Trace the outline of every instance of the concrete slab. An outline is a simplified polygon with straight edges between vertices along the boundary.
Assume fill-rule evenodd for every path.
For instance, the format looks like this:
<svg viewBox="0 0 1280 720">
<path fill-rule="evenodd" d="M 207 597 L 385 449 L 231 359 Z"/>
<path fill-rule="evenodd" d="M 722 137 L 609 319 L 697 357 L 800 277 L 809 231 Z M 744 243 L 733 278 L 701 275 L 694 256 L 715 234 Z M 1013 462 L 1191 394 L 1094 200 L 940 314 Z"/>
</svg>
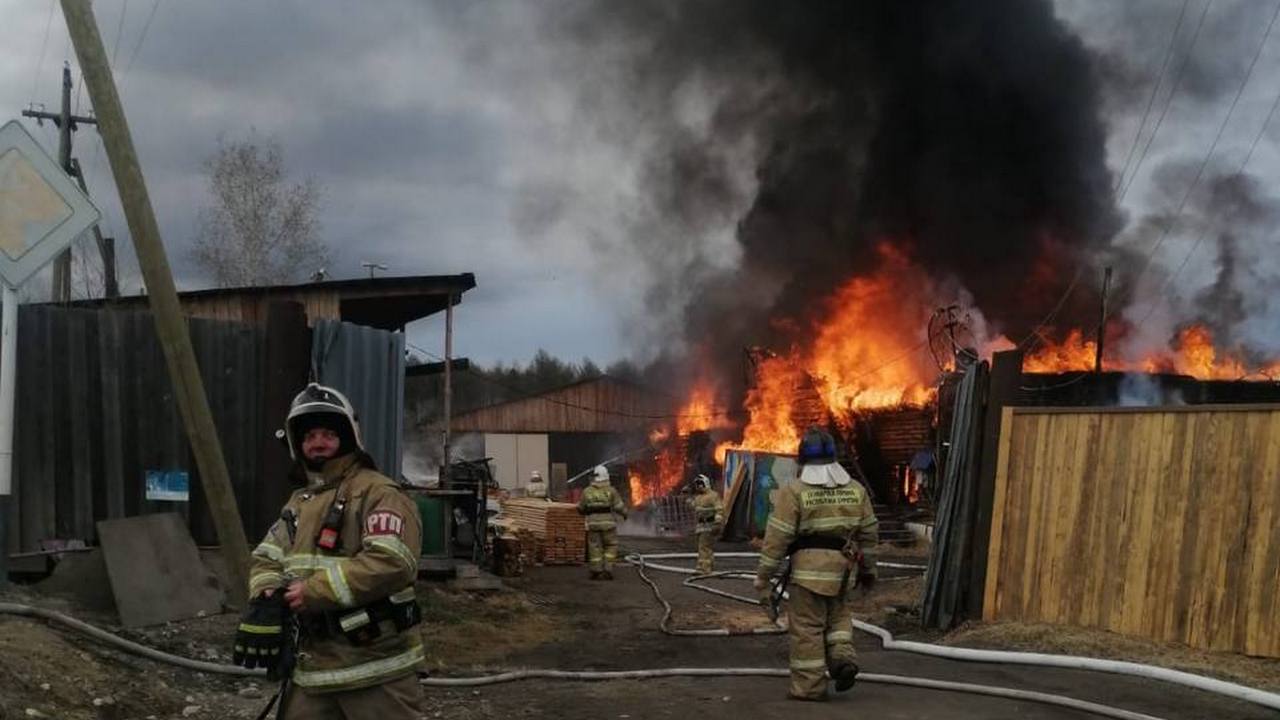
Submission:
<svg viewBox="0 0 1280 720">
<path fill-rule="evenodd" d="M 224 593 L 215 575 L 209 572 L 201 561 L 198 550 L 186 526 L 176 513 L 165 513 L 97 522 L 98 534 L 118 611 L 125 627 L 140 627 L 222 612 Z"/>
</svg>

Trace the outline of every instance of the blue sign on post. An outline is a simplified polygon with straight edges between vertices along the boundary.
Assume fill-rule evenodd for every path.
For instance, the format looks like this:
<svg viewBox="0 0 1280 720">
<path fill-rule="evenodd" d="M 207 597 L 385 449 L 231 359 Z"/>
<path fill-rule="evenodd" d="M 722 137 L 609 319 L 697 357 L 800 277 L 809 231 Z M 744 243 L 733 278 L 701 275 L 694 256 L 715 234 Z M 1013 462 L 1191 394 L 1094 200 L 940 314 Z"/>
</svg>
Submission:
<svg viewBox="0 0 1280 720">
<path fill-rule="evenodd" d="M 189 473 L 184 470 L 148 470 L 145 474 L 146 487 L 145 498 L 149 501 L 189 502 Z"/>
</svg>

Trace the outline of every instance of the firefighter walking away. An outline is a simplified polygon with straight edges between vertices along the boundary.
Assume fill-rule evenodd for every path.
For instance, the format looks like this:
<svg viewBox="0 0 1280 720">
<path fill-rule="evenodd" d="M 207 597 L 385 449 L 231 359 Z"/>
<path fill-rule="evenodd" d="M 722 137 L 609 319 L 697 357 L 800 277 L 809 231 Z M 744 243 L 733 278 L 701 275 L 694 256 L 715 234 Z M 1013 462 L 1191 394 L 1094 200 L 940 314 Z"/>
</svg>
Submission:
<svg viewBox="0 0 1280 720">
<path fill-rule="evenodd" d="M 855 585 L 869 589 L 876 582 L 874 552 L 878 539 L 878 523 L 868 494 L 836 461 L 835 442 L 830 434 L 812 427 L 801 440 L 797 459 L 800 466 L 799 480 L 777 491 L 767 525 L 755 586 L 767 608 L 772 603 L 770 580 L 790 555 L 788 619 L 790 640 L 790 698 L 802 700 L 821 700 L 827 698 L 828 672 L 838 693 L 853 688 L 858 671 L 853 643 L 851 596 Z"/>
<path fill-rule="evenodd" d="M 588 560 L 591 580 L 613 580 L 612 569 L 618 554 L 617 526 L 615 515 L 627 518 L 627 509 L 618 491 L 611 485 L 609 472 L 603 464 L 594 468 L 592 481 L 583 492 L 577 507 L 579 513 L 584 515 L 588 539 Z"/>
<path fill-rule="evenodd" d="M 291 495 L 279 519 L 253 552 L 249 592 L 250 606 L 237 634 L 235 660 L 248 667 L 267 666 L 284 677 L 279 717 L 394 720 L 418 718 L 424 709 L 424 698 L 416 673 L 424 658 L 414 586 L 422 531 L 415 505 L 395 482 L 378 472 L 364 448 L 355 411 L 340 391 L 312 383 L 295 398 L 284 427 L 290 451 L 308 484 Z M 299 633 L 296 666 L 289 670 L 274 659 L 291 652 L 286 623 L 280 621 L 286 613 L 295 618 Z"/>
</svg>

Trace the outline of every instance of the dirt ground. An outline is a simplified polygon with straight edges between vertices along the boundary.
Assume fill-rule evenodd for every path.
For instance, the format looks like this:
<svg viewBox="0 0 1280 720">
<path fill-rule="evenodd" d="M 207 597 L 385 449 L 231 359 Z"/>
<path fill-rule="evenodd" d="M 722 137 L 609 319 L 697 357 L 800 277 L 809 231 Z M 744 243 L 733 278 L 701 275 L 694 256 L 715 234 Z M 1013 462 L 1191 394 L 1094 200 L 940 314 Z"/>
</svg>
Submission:
<svg viewBox="0 0 1280 720">
<path fill-rule="evenodd" d="M 419 587 L 427 621 L 423 626 L 432 675 L 467 675 L 498 667 L 614 670 L 671 667 L 786 667 L 786 637 L 671 638 L 656 630 L 662 609 L 631 567 L 620 568 L 615 583 L 588 583 L 582 567 L 542 567 L 510 581 L 508 591 L 479 596 L 447 592 L 432 584 Z M 429 718 L 735 718 L 750 720 L 798 713 L 814 718 L 860 717 L 965 720 L 1086 718 L 1090 715 L 1022 702 L 867 683 L 827 703 L 798 705 L 785 699 L 786 679 L 723 677 L 594 683 L 521 682 L 472 690 L 428 690 Z M 95 642 L 31 621 L 0 615 L 0 719 L 38 717 L 105 720 L 254 717 L 272 690 L 266 683 L 188 672 L 108 650 Z M 973 682 L 1057 693 L 1144 712 L 1167 720 L 1276 718 L 1276 712 L 1153 681 L 1074 671 L 960 663 L 880 650 L 874 637 L 857 636 L 863 671 Z M 236 618 L 228 614 L 126 633 L 127 637 L 185 656 L 227 663 Z M 675 609 L 674 624 L 679 627 L 751 626 L 765 623 L 760 610 L 680 586 L 680 576 L 651 573 Z M 968 645 L 1002 645 L 1076 652 L 1117 657 L 1143 653 L 1151 648 L 1094 638 L 1106 652 L 1048 629 L 1026 633 L 1001 626 L 980 626 L 952 634 L 944 641 Z M 905 638 L 930 638 L 914 632 L 913 607 L 920 581 L 883 582 L 870 597 L 861 599 L 859 611 Z M 1241 679 L 1280 668 L 1276 662 L 1206 656 L 1200 669 Z M 111 629 L 113 616 L 50 597 L 21 592 L 0 599 L 60 609 Z M 624 540 L 624 546 L 645 552 L 684 549 L 677 543 L 647 539 Z M 1174 649 L 1148 657 L 1177 665 L 1187 662 Z M 724 581 L 724 589 L 749 593 L 747 583 Z M 717 569 L 749 568 L 749 563 L 724 560 Z"/>
</svg>

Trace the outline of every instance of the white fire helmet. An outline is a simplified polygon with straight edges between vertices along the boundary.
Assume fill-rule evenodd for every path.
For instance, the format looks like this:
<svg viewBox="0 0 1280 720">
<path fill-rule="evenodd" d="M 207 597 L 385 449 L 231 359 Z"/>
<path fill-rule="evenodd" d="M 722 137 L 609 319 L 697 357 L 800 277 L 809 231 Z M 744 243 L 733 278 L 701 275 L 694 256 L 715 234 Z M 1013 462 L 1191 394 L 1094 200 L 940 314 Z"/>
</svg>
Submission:
<svg viewBox="0 0 1280 720">
<path fill-rule="evenodd" d="M 695 489 L 706 489 L 710 488 L 710 479 L 704 474 L 699 474 L 694 478 L 693 483 Z"/>
<path fill-rule="evenodd" d="M 291 457 L 297 461 L 303 461 L 302 442 L 307 432 L 316 427 L 326 427 L 338 434 L 341 439 L 339 455 L 365 451 L 356 412 L 348 399 L 340 392 L 333 388 L 311 383 L 293 399 L 285 424 L 285 432 Z"/>
<path fill-rule="evenodd" d="M 608 469 L 603 465 L 597 465 L 594 470 L 592 481 L 593 484 L 610 484 L 610 475 Z"/>
<path fill-rule="evenodd" d="M 533 470 L 530 475 L 530 480 L 542 481 L 542 477 L 539 470 Z"/>
</svg>

